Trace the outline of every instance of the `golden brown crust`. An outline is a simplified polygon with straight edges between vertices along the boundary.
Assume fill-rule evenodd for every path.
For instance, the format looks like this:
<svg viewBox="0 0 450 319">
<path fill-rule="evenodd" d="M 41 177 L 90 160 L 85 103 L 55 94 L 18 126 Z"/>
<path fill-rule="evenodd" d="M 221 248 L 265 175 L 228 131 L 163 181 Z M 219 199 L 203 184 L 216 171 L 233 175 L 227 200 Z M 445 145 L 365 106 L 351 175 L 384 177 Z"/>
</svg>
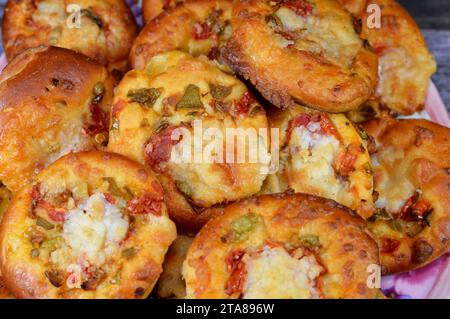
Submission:
<svg viewBox="0 0 450 319">
<path fill-rule="evenodd" d="M 14 59 L 3 72 L 0 78 L 0 125 L 1 129 L 0 148 L 0 179 L 10 190 L 15 191 L 30 181 L 35 174 L 62 155 L 71 151 L 84 150 L 100 147 L 107 141 L 107 133 L 109 122 L 109 114 L 113 92 L 113 80 L 105 68 L 84 56 L 66 49 L 50 47 L 41 47 L 28 50 Z M 97 84 L 97 92 L 93 91 Z"/>
<path fill-rule="evenodd" d="M 169 298 L 184 299 L 186 295 L 186 288 L 182 274 L 182 265 L 186 257 L 189 248 L 193 240 L 193 238 L 185 236 L 178 236 L 169 249 L 165 257 L 163 265 L 163 272 L 161 275 L 157 285 L 157 289 L 156 293 L 158 298 Z"/>
<path fill-rule="evenodd" d="M 364 124 L 366 131 L 374 136 L 379 150 L 373 156 L 375 179 L 375 190 L 380 194 L 376 205 L 385 211 L 380 211 L 374 222 L 369 222 L 369 227 L 377 239 L 381 250 L 381 260 L 387 274 L 411 270 L 426 265 L 448 251 L 450 244 L 450 157 L 450 129 L 425 120 L 396 120 L 389 118 L 385 118 L 370 121 Z"/>
<path fill-rule="evenodd" d="M 162 202 L 163 192 L 152 172 L 135 162 L 116 154 L 91 151 L 92 152 L 73 153 L 63 157 L 43 171 L 38 175 L 34 186 L 29 185 L 16 194 L 4 218 L 0 231 L 0 241 L 1 247 L 0 264 L 6 285 L 17 298 L 143 298 L 149 294 L 159 277 L 164 256 L 169 246 L 176 237 L 175 225 L 169 220 L 165 206 Z M 88 191 L 99 191 L 110 195 L 101 195 L 113 205 L 118 205 L 125 195 L 118 194 L 118 189 L 125 189 L 131 198 L 122 213 L 129 221 L 126 237 L 118 243 L 116 249 L 109 248 L 106 261 L 100 264 L 93 262 L 87 249 L 87 257 L 74 258 L 60 252 L 63 246 L 75 253 L 75 247 L 67 244 L 67 224 L 74 210 L 66 211 L 63 220 L 56 219 L 52 210 L 42 217 L 41 201 L 50 201 L 53 196 L 58 199 L 70 189 L 74 198 L 78 191 L 74 190 L 80 185 L 86 185 Z M 82 283 L 80 287 L 69 287 L 71 274 L 76 274 L 74 267 L 79 263 L 88 270 L 81 270 L 88 274 L 90 279 Z M 144 209 L 155 209 L 152 213 L 136 212 L 130 205 L 136 198 L 152 198 L 152 202 L 143 202 Z M 46 258 L 44 244 L 59 237 L 57 248 L 53 248 Z M 82 243 L 83 248 L 98 244 L 94 237 L 88 235 L 94 240 Z M 83 213 L 92 214 L 91 208 L 85 207 Z M 62 266 L 67 257 L 70 267 Z M 50 221 L 54 228 L 46 227 Z M 105 179 L 109 182 L 104 191 Z M 41 223 L 45 216 L 47 223 Z M 77 228 L 86 224 L 76 224 Z M 159 206 L 154 206 L 157 200 Z M 37 239 L 43 237 L 44 241 Z"/>
<path fill-rule="evenodd" d="M 280 168 L 274 173 L 268 176 L 263 187 L 262 193 L 279 193 L 291 189 L 297 192 L 312 194 L 332 199 L 354 210 L 364 218 L 370 217 L 374 212 L 372 195 L 373 191 L 373 179 L 370 158 L 367 148 L 367 142 L 360 135 L 353 123 L 343 114 L 329 114 L 309 109 L 299 105 L 283 110 L 274 107 L 267 113 L 270 127 L 279 129 Z"/>
<path fill-rule="evenodd" d="M 219 213 L 211 209 L 205 210 L 204 208 L 198 207 L 183 194 L 177 187 L 173 179 L 164 174 L 159 174 L 157 177 L 163 188 L 165 201 L 168 208 L 171 219 L 175 222 L 179 233 L 187 235 L 194 235 L 211 219 L 217 216 Z"/>
<path fill-rule="evenodd" d="M 348 11 L 353 15 L 356 17 L 360 16 L 366 8 L 367 0 L 338 0 L 339 3 Z"/>
<path fill-rule="evenodd" d="M 381 10 L 381 27 L 369 27 L 374 21 L 374 11 L 370 10 L 361 14 L 362 28 L 361 37 L 367 40 L 379 57 L 379 83 L 374 98 L 394 112 L 406 115 L 414 113 L 423 109 L 431 75 L 436 71 L 436 64 L 432 54 L 428 51 L 427 46 L 418 26 L 406 10 L 395 0 L 369 0 L 368 6 L 377 5 Z"/>
<path fill-rule="evenodd" d="M 265 112 L 243 83 L 234 77 L 221 71 L 205 57 L 194 57 L 179 51 L 172 51 L 154 57 L 146 69 L 130 71 L 121 82 L 116 91 L 113 109 L 113 118 L 108 149 L 143 163 L 147 163 L 160 173 L 159 177 L 166 194 L 166 201 L 171 216 L 177 224 L 179 232 L 186 234 L 196 232 L 211 217 L 202 213 L 205 208 L 246 197 L 260 191 L 269 163 L 263 163 L 260 158 L 255 162 L 249 161 L 247 157 L 242 164 L 238 162 L 237 146 L 229 152 L 235 158 L 228 161 L 225 155 L 227 138 L 226 129 L 244 129 L 244 135 L 250 130 L 258 140 L 253 139 L 263 151 L 269 147 L 267 137 L 262 129 L 269 128 Z M 192 145 L 195 135 L 204 141 L 200 151 L 195 149 L 186 160 L 179 162 L 170 160 L 173 149 L 178 149 L 182 154 L 182 143 L 171 139 L 173 131 L 184 128 L 191 133 L 191 138 L 181 139 Z M 223 150 L 212 149 L 218 156 L 209 159 L 211 144 L 204 133 L 210 127 L 224 139 L 217 140 Z M 191 86 L 194 91 L 189 97 L 199 99 L 196 105 L 178 107 Z M 222 87 L 224 96 L 220 97 L 212 93 L 213 88 Z M 250 143 L 244 142 L 243 148 L 249 154 Z M 158 97 L 151 101 L 151 91 Z"/>
<path fill-rule="evenodd" d="M 281 108 L 292 106 L 295 100 L 303 104 L 328 112 L 345 112 L 359 107 L 373 92 L 376 84 L 377 66 L 377 57 L 365 48 L 353 28 L 351 16 L 334 1 L 298 2 L 306 6 L 302 13 L 295 13 L 284 5 L 278 6 L 277 2 L 251 0 L 249 1 L 235 1 L 233 5 L 232 36 L 227 45 L 224 57 L 231 68 L 251 81 L 267 100 Z M 331 27 L 335 35 L 328 36 Z M 274 11 L 277 18 L 272 23 Z M 321 22 L 328 24 L 319 28 Z M 319 50 L 320 54 L 315 53 Z"/>
<path fill-rule="evenodd" d="M 133 41 L 137 34 L 137 26 L 133 16 L 127 4 L 122 0 L 80 0 L 70 1 L 48 0 L 33 1 L 29 0 L 20 1 L 10 0 L 6 5 L 2 29 L 3 41 L 3 46 L 8 59 L 12 59 L 24 50 L 41 45 L 52 45 L 71 49 L 82 53 L 113 69 L 126 70 L 128 55 Z M 69 5 L 76 5 L 81 9 L 80 13 L 69 13 Z M 71 25 L 74 19 L 79 19 L 80 27 Z"/>
<path fill-rule="evenodd" d="M 142 11 L 145 24 L 149 22 L 155 18 L 165 10 L 170 7 L 174 6 L 178 3 L 185 1 L 183 0 L 143 0 L 142 3 Z"/>
<path fill-rule="evenodd" d="M 225 207 L 223 215 L 208 222 L 193 241 L 183 268 L 183 274 L 186 281 L 188 298 L 230 298 L 224 287 L 230 275 L 226 262 L 227 255 L 234 251 L 254 252 L 260 250 L 267 242 L 295 249 L 300 246 L 301 237 L 316 235 L 321 247 L 313 253 L 327 271 L 317 279 L 317 285 L 321 291 L 321 296 L 327 298 L 373 298 L 378 291 L 367 287 L 367 267 L 372 264 L 378 264 L 378 251 L 375 241 L 368 235 L 365 222 L 348 209 L 330 200 L 303 194 L 279 194 L 249 198 Z M 236 240 L 233 222 L 249 214 L 260 219 L 243 240 Z M 287 283 L 275 283 L 275 285 L 284 285 Z"/>
<path fill-rule="evenodd" d="M 12 194 L 5 186 L 0 183 L 0 223 L 1 223 L 3 216 L 8 206 L 12 196 Z"/>
<path fill-rule="evenodd" d="M 168 9 L 155 19 L 147 23 L 147 24 L 136 39 L 131 50 L 130 57 L 130 62 L 133 68 L 138 69 L 144 69 L 153 56 L 162 53 L 173 50 L 181 50 L 196 56 L 201 55 L 209 55 L 211 59 L 218 58 L 219 51 L 226 39 L 227 26 L 231 17 L 231 0 L 191 0 Z"/>
</svg>

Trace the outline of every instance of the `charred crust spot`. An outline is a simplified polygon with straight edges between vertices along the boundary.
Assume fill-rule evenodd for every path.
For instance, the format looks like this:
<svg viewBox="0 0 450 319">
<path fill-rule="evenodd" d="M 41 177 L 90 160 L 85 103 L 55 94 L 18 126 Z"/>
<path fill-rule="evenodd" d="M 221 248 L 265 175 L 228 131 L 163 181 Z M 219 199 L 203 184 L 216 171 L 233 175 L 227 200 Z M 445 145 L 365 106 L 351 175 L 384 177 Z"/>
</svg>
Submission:
<svg viewBox="0 0 450 319">
<path fill-rule="evenodd" d="M 50 282 L 53 286 L 58 288 L 62 286 L 64 281 L 64 277 L 62 273 L 60 271 L 52 269 L 52 270 L 45 271 L 45 275 L 46 277 Z"/>
<path fill-rule="evenodd" d="M 352 15 L 353 25 L 354 29 L 357 34 L 361 34 L 362 28 L 362 19 L 359 19 Z"/>
<path fill-rule="evenodd" d="M 363 44 L 364 48 L 372 52 L 374 52 L 375 51 L 372 46 L 371 46 L 369 41 L 366 39 L 364 39 Z"/>
<path fill-rule="evenodd" d="M 103 270 L 97 269 L 96 269 L 93 275 L 87 280 L 82 283 L 81 288 L 85 290 L 92 291 L 96 290 L 97 288 L 106 276 L 106 274 Z"/>
<path fill-rule="evenodd" d="M 359 253 L 359 257 L 363 259 L 367 258 L 368 254 L 365 250 L 360 250 Z"/>
<path fill-rule="evenodd" d="M 348 252 L 353 251 L 354 247 L 351 243 L 347 243 L 343 245 L 343 248 L 345 252 Z"/>
<path fill-rule="evenodd" d="M 134 294 L 136 298 L 140 298 L 141 297 L 145 294 L 145 289 L 143 287 L 139 287 L 135 289 Z"/>
<path fill-rule="evenodd" d="M 433 248 L 429 243 L 424 240 L 419 240 L 415 241 L 412 247 L 411 262 L 415 264 L 421 264 L 427 261 L 429 258 L 433 253 Z"/>
<path fill-rule="evenodd" d="M 60 81 L 62 86 L 63 90 L 73 90 L 75 86 L 73 82 L 69 80 L 65 79 L 64 79 Z"/>
<path fill-rule="evenodd" d="M 332 90 L 333 97 L 334 96 L 335 96 L 339 95 L 342 89 L 342 85 L 338 84 L 339 85 L 335 85 Z"/>
<path fill-rule="evenodd" d="M 123 76 L 123 72 L 117 69 L 113 69 L 111 72 L 112 75 L 115 81 L 120 82 L 120 80 L 121 80 Z"/>
<path fill-rule="evenodd" d="M 230 243 L 232 239 L 233 235 L 231 232 L 228 232 L 228 233 L 220 237 L 220 239 L 221 243 L 226 244 Z"/>
</svg>

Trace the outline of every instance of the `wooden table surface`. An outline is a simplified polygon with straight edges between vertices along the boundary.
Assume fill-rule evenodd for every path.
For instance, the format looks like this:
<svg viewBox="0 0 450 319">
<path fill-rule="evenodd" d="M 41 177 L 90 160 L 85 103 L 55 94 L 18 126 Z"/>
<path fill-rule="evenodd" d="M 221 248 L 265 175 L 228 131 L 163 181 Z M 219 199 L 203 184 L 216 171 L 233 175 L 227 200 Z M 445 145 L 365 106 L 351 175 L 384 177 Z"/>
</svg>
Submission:
<svg viewBox="0 0 450 319">
<path fill-rule="evenodd" d="M 447 107 L 447 109 L 450 113 L 450 0 L 398 0 L 412 15 L 416 20 L 422 30 L 430 50 L 435 56 L 438 66 L 438 72 L 433 76 L 433 80 L 437 87 Z M 3 15 L 3 6 L 6 0 L 0 0 L 0 14 Z"/>
</svg>

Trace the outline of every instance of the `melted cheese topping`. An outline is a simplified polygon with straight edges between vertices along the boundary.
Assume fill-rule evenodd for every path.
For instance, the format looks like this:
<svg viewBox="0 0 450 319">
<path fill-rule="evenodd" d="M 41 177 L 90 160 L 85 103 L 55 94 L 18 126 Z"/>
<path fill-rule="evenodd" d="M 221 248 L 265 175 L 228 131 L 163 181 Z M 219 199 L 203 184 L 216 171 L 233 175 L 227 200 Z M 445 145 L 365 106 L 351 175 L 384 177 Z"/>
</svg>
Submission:
<svg viewBox="0 0 450 319">
<path fill-rule="evenodd" d="M 384 208 L 388 213 L 393 214 L 398 213 L 405 203 L 415 192 L 415 187 L 409 180 L 405 180 L 404 175 L 406 173 L 401 170 L 391 171 L 391 175 L 389 175 L 386 169 L 379 162 L 377 155 L 376 154 L 371 157 L 375 175 L 375 188 L 378 193 L 378 198 L 375 204 L 377 208 Z M 389 148 L 386 151 L 389 156 L 382 156 L 390 160 L 402 160 L 404 156 L 403 152 Z M 398 167 L 402 167 L 399 164 Z"/>
<path fill-rule="evenodd" d="M 280 247 L 273 248 L 265 247 L 263 251 L 255 257 L 244 257 L 248 274 L 243 293 L 243 297 L 247 299 L 273 299 L 278 298 L 283 299 L 290 298 L 295 299 L 316 298 L 320 298 L 320 292 L 316 286 L 315 282 L 316 278 L 320 275 L 323 269 L 317 262 L 313 256 L 303 256 L 299 259 L 294 258 L 288 254 L 286 250 Z"/>
<path fill-rule="evenodd" d="M 306 27 L 307 21 L 308 18 L 297 15 L 294 11 L 289 9 L 285 7 L 282 7 L 276 11 L 276 15 L 281 21 L 283 25 L 283 29 L 289 31 L 300 30 Z"/>
<path fill-rule="evenodd" d="M 340 15 L 327 12 L 321 16 L 315 15 L 299 16 L 293 11 L 285 7 L 281 7 L 275 13 L 282 23 L 284 30 L 289 32 L 296 31 L 299 38 L 295 42 L 295 47 L 299 50 L 309 51 L 318 54 L 322 54 L 327 58 L 339 64 L 349 67 L 353 64 L 353 60 L 362 46 L 362 42 L 358 36 L 354 31 L 353 26 Z"/>
<path fill-rule="evenodd" d="M 413 55 L 405 49 L 400 47 L 395 47 L 385 51 L 379 58 L 379 81 L 376 93 L 389 107 L 397 107 L 402 110 L 409 105 L 423 105 L 426 96 L 426 92 L 428 85 L 429 78 L 435 69 L 434 61 L 430 60 L 428 55 L 417 54 Z M 413 109 L 408 111 L 414 111 Z"/>
<path fill-rule="evenodd" d="M 66 244 L 61 248 L 51 253 L 51 258 L 52 262 L 65 268 L 67 272 L 71 274 L 68 279 L 68 286 L 77 287 L 81 282 L 81 271 L 91 265 L 100 266 L 104 264 L 109 256 L 115 255 L 119 248 L 119 244 L 125 237 L 128 231 L 129 223 L 122 215 L 118 207 L 109 203 L 101 193 L 94 193 L 87 200 L 68 212 L 64 225 L 62 236 Z"/>
<path fill-rule="evenodd" d="M 80 119 L 76 121 L 68 121 L 62 124 L 61 128 L 56 132 L 50 131 L 44 132 L 40 139 L 36 141 L 38 150 L 46 150 L 48 158 L 46 161 L 45 166 L 51 164 L 64 155 L 73 152 L 78 152 L 92 148 L 92 143 L 83 133 L 83 123 Z"/>
<path fill-rule="evenodd" d="M 106 39 L 103 31 L 93 20 L 82 13 L 74 14 L 70 16 L 79 21 L 79 27 L 75 27 L 69 26 L 67 19 L 69 18 L 69 13 L 66 14 L 66 7 L 63 1 L 56 0 L 40 1 L 32 17 L 35 22 L 43 26 L 50 26 L 51 30 L 48 35 L 48 40 L 51 45 L 67 48 L 86 53 L 88 53 L 93 49 L 88 45 L 93 44 L 97 45 L 95 49 L 99 51 L 95 57 L 99 61 L 107 56 L 106 49 Z M 116 33 L 112 29 L 111 34 Z M 90 10 L 89 7 L 83 9 Z M 83 42 L 78 40 L 83 38 Z M 84 6 L 80 5 L 81 9 Z"/>
<path fill-rule="evenodd" d="M 51 0 L 40 1 L 37 5 L 37 9 L 33 15 L 33 20 L 44 25 L 47 24 L 51 26 L 51 27 L 55 27 L 63 23 L 65 19 L 65 7 L 64 2 Z"/>
<path fill-rule="evenodd" d="M 332 198 L 336 198 L 339 191 L 342 187 L 336 178 L 334 170 L 332 166 L 333 161 L 339 153 L 340 149 L 340 142 L 333 136 L 320 134 L 322 133 L 315 133 L 320 130 L 320 124 L 317 122 L 310 122 L 307 127 L 303 126 L 298 127 L 293 130 L 289 145 L 289 151 L 291 155 L 292 171 L 299 172 L 304 176 L 303 181 L 307 180 L 310 187 L 320 190 L 326 187 L 327 195 Z M 295 189 L 302 188 L 302 185 L 297 185 L 295 175 L 293 179 L 290 183 Z"/>
</svg>

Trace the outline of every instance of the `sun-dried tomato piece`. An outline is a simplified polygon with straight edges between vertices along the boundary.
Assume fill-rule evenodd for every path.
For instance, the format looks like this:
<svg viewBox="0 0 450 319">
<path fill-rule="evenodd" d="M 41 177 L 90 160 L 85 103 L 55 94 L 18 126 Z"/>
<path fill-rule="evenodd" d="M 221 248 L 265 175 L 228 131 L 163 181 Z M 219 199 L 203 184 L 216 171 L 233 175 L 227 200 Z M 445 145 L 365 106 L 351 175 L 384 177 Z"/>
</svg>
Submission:
<svg viewBox="0 0 450 319">
<path fill-rule="evenodd" d="M 65 221 L 66 211 L 58 209 L 53 208 L 49 210 L 47 210 L 49 218 L 54 221 L 57 222 L 63 222 Z"/>
<path fill-rule="evenodd" d="M 287 132 L 287 136 L 288 140 L 290 139 L 292 132 L 295 128 L 303 126 L 307 126 L 311 120 L 311 116 L 308 114 L 302 114 L 298 116 L 291 120 L 288 126 Z"/>
<path fill-rule="evenodd" d="M 420 199 L 412 206 L 411 213 L 412 214 L 415 216 L 422 218 L 426 216 L 424 215 L 432 209 L 431 204 L 427 201 L 423 199 Z"/>
<path fill-rule="evenodd" d="M 193 38 L 197 40 L 204 40 L 210 38 L 212 34 L 212 31 L 208 24 L 205 22 L 197 22 L 193 24 L 192 34 Z"/>
<path fill-rule="evenodd" d="M 381 248 L 381 252 L 384 253 L 392 253 L 397 249 L 400 244 L 401 243 L 397 240 L 389 238 L 383 238 L 382 241 Z"/>
<path fill-rule="evenodd" d="M 290 139 L 292 132 L 295 128 L 303 126 L 308 129 L 307 125 L 311 122 L 318 122 L 320 125 L 320 131 L 315 131 L 315 133 L 319 133 L 321 134 L 334 136 L 336 139 L 340 140 L 340 136 L 336 129 L 334 125 L 327 115 L 322 113 L 316 114 L 301 114 L 290 121 L 287 131 L 287 135 L 288 139 Z"/>
<path fill-rule="evenodd" d="M 109 193 L 103 193 L 103 194 L 105 198 L 109 203 L 114 205 L 115 204 L 115 200 L 114 196 Z"/>
<path fill-rule="evenodd" d="M 256 98 L 248 91 L 244 93 L 242 97 L 237 104 L 236 103 L 235 110 L 236 114 L 240 115 L 241 114 L 248 114 L 251 105 L 256 102 Z"/>
<path fill-rule="evenodd" d="M 336 173 L 340 176 L 349 176 L 349 174 L 355 170 L 355 163 L 357 159 L 357 154 L 363 152 L 360 146 L 354 144 L 350 144 L 345 151 L 340 153 L 337 159 L 333 162 L 332 166 Z"/>
<path fill-rule="evenodd" d="M 42 198 L 42 194 L 40 193 L 40 189 L 38 185 L 34 185 L 36 186 L 33 186 L 31 193 L 32 202 L 32 206 L 33 208 L 37 206 L 39 202 Z"/>
<path fill-rule="evenodd" d="M 32 211 L 36 208 L 40 208 L 46 211 L 50 219 L 56 222 L 64 222 L 65 220 L 66 211 L 63 209 L 57 208 L 53 205 L 44 199 L 42 194 L 40 192 L 39 185 L 34 185 L 31 192 L 32 202 Z"/>
<path fill-rule="evenodd" d="M 333 162 L 333 167 L 337 174 L 341 176 L 348 176 L 351 172 L 355 170 L 355 169 L 354 165 L 357 158 L 355 154 L 350 152 L 347 149 L 345 152 L 341 153 L 338 160 L 334 163 Z"/>
<path fill-rule="evenodd" d="M 427 217 L 426 215 L 431 211 L 432 207 L 430 203 L 424 199 L 420 199 L 420 193 L 416 191 L 405 203 L 401 209 L 398 215 L 400 219 L 408 221 L 418 221 L 422 220 Z"/>
<path fill-rule="evenodd" d="M 334 125 L 328 116 L 327 114 L 321 113 L 320 116 L 320 125 L 323 132 L 329 135 L 333 136 L 337 139 L 340 140 L 340 136 Z"/>
<path fill-rule="evenodd" d="M 107 113 L 108 112 L 103 111 L 98 104 L 93 103 L 90 105 L 91 121 L 91 122 L 86 124 L 84 128 L 84 133 L 89 136 L 94 136 L 99 133 L 107 131 L 109 127 L 108 128 L 109 122 L 109 117 Z"/>
<path fill-rule="evenodd" d="M 135 197 L 129 201 L 128 201 L 126 206 L 127 210 L 134 214 L 152 214 L 156 216 L 161 216 L 161 209 L 162 205 L 160 199 L 155 198 L 155 196 L 151 194 L 146 194 L 139 197 Z"/>
<path fill-rule="evenodd" d="M 231 296 L 232 295 L 237 295 L 237 297 L 240 297 L 242 293 L 245 281 L 247 276 L 247 272 L 245 264 L 242 260 L 246 252 L 241 250 L 237 250 L 232 252 L 227 256 L 226 261 L 227 269 L 230 275 L 226 283 L 226 287 L 225 291 L 227 295 Z"/>
<path fill-rule="evenodd" d="M 161 172 L 160 164 L 169 161 L 171 155 L 172 147 L 179 143 L 181 140 L 181 135 L 179 140 L 175 140 L 171 137 L 175 130 L 180 128 L 183 126 L 170 126 L 165 129 L 161 132 L 153 136 L 147 143 L 145 147 L 145 153 L 147 161 L 152 168 L 156 171 Z"/>
</svg>

